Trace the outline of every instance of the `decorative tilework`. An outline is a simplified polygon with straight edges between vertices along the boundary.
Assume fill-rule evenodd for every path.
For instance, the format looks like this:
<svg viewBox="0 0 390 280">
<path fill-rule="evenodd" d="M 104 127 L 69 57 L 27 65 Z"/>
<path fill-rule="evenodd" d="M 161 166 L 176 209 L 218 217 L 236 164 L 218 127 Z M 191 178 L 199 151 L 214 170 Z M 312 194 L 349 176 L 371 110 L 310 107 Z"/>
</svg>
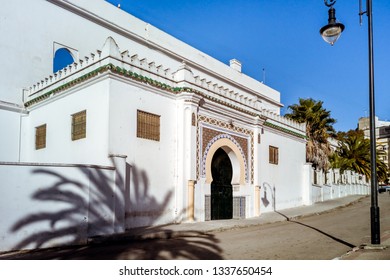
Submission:
<svg viewBox="0 0 390 280">
<path fill-rule="evenodd" d="M 205 152 L 206 148 L 210 143 L 213 144 L 217 139 L 213 141 L 213 139 L 221 135 L 221 134 L 225 134 L 229 136 L 226 137 L 222 137 L 218 139 L 224 138 L 228 138 L 234 142 L 242 151 L 248 151 L 248 141 L 247 137 L 241 137 L 228 132 L 223 131 L 206 127 L 202 127 L 202 149 L 201 154 L 203 155 Z M 242 154 L 244 159 L 248 162 L 248 152 L 243 152 Z M 233 138 L 233 140 L 231 139 L 229 138 Z"/>
<path fill-rule="evenodd" d="M 205 166 L 206 159 L 210 148 L 215 142 L 221 139 L 228 139 L 234 143 L 238 148 L 240 152 L 244 159 L 245 173 L 245 181 L 248 181 L 248 174 L 247 157 L 247 153 L 244 152 L 241 146 L 235 139 L 235 138 L 228 134 L 219 134 L 210 140 L 207 145 L 204 149 L 201 165 L 201 176 L 205 176 L 206 173 Z"/>
<path fill-rule="evenodd" d="M 192 126 L 196 126 L 196 117 L 195 113 L 192 113 Z"/>
<path fill-rule="evenodd" d="M 245 160 L 246 175 L 245 178 L 253 184 L 254 182 L 254 134 L 252 130 L 248 129 L 238 126 L 232 126 L 231 123 L 218 120 L 202 115 L 198 115 L 197 120 L 196 151 L 196 174 L 198 179 L 200 178 L 201 174 L 204 175 L 203 169 L 201 161 L 203 158 L 205 150 L 209 142 L 215 137 L 219 134 L 223 134 L 228 135 L 238 143 L 237 147 L 239 147 Z M 203 132 L 205 126 L 201 124 L 210 125 L 216 128 L 215 130 L 207 128 L 214 131 L 215 135 L 210 134 L 205 136 Z M 250 173 L 249 175 L 248 165 L 250 168 Z M 238 136 L 240 133 L 242 137 Z M 209 140 L 206 142 L 207 137 Z M 247 159 L 250 158 L 250 161 Z"/>
</svg>

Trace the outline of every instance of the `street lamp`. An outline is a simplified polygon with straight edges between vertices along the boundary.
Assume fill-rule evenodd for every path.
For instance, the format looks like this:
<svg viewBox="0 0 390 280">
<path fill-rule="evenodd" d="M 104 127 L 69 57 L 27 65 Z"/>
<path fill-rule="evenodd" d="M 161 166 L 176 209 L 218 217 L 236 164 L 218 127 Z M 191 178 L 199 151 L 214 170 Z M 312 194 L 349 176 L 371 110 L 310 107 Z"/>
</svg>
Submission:
<svg viewBox="0 0 390 280">
<path fill-rule="evenodd" d="M 333 6 L 335 4 L 336 0 L 330 1 L 332 2 L 328 4 L 326 0 L 325 1 L 325 5 L 329 7 L 328 13 L 329 17 L 328 18 L 328 24 L 320 29 L 320 33 L 322 37 L 325 41 L 333 46 L 334 44 L 338 39 L 343 31 L 345 27 L 342 23 L 340 23 L 336 22 L 335 12 L 336 12 Z"/>
<path fill-rule="evenodd" d="M 371 226 L 371 244 L 380 244 L 380 213 L 378 205 L 378 187 L 376 167 L 376 148 L 375 115 L 374 81 L 373 43 L 373 35 L 372 12 L 372 0 L 366 0 L 367 7 L 365 12 L 360 11 L 359 15 L 367 14 L 368 20 L 368 38 L 369 60 L 369 107 L 370 130 L 371 174 L 371 206 L 370 210 Z M 337 0 L 331 0 L 328 4 L 328 0 L 324 0 L 325 5 L 330 8 L 329 13 L 328 25 L 321 28 L 320 32 L 325 41 L 333 45 L 340 36 L 345 26 L 340 23 L 336 23 L 334 5 Z M 361 0 L 360 3 L 360 8 L 361 6 Z"/>
</svg>

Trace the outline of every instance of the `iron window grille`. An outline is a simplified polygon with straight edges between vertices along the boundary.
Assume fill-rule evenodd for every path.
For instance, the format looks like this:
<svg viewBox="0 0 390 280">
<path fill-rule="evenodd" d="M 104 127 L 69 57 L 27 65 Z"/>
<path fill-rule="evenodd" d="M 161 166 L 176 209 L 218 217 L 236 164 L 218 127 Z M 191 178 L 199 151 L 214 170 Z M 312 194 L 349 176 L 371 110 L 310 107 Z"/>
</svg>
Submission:
<svg viewBox="0 0 390 280">
<path fill-rule="evenodd" d="M 278 164 L 279 153 L 278 148 L 273 146 L 269 146 L 269 163 L 274 164 Z"/>
<path fill-rule="evenodd" d="M 155 141 L 160 141 L 160 117 L 161 116 L 150 113 L 138 110 L 137 111 L 137 137 L 140 138 L 147 139 Z"/>
<path fill-rule="evenodd" d="M 35 128 L 35 148 L 36 150 L 45 148 L 46 146 L 46 124 L 39 126 Z"/>
<path fill-rule="evenodd" d="M 79 112 L 72 115 L 72 130 L 71 132 L 72 136 L 72 141 L 78 140 L 84 138 L 86 138 L 86 110 Z"/>
</svg>

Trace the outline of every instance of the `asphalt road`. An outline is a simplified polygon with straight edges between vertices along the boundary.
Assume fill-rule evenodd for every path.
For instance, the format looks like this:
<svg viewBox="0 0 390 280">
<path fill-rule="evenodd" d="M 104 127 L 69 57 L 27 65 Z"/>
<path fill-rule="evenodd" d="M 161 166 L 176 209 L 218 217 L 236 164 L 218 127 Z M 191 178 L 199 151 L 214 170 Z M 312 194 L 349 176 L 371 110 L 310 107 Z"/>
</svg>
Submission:
<svg viewBox="0 0 390 280">
<path fill-rule="evenodd" d="M 195 236 L 185 236 L 169 239 L 161 239 L 138 241 L 120 241 L 97 245 L 72 247 L 60 249 L 46 250 L 8 256 L 7 259 L 91 259 L 139 259 L 148 260 L 167 259 L 171 260 L 180 259 L 231 259 L 286 260 L 327 260 L 340 257 L 353 248 L 361 245 L 370 243 L 370 197 L 366 197 L 358 202 L 346 207 L 322 214 L 284 222 L 208 233 Z M 390 231 L 390 197 L 388 193 L 379 194 L 379 203 L 381 216 L 381 235 L 388 235 Z"/>
<path fill-rule="evenodd" d="M 258 227 L 222 232 L 215 236 L 221 241 L 220 246 L 223 250 L 223 259 L 259 259 L 282 260 L 327 260 L 337 258 L 343 255 L 354 248 L 371 242 L 370 217 L 370 196 L 356 203 L 344 208 L 340 208 L 330 212 L 315 216 L 308 217 L 293 221 L 284 222 Z M 387 236 L 390 232 L 390 197 L 387 193 L 379 195 L 379 204 L 381 215 L 381 233 Z"/>
</svg>

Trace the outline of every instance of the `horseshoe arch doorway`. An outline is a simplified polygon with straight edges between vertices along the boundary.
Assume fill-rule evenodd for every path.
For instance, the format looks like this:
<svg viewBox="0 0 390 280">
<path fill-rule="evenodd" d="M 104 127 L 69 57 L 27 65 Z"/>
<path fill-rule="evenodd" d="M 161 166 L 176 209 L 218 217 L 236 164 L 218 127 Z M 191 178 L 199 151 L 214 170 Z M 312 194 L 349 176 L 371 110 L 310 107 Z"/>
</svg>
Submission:
<svg viewBox="0 0 390 280">
<path fill-rule="evenodd" d="M 221 148 L 216 150 L 213 156 L 211 164 L 211 172 L 212 176 L 211 189 L 211 220 L 228 219 L 232 219 L 233 215 L 233 192 L 232 188 L 233 168 L 231 161 L 227 153 Z"/>
</svg>

